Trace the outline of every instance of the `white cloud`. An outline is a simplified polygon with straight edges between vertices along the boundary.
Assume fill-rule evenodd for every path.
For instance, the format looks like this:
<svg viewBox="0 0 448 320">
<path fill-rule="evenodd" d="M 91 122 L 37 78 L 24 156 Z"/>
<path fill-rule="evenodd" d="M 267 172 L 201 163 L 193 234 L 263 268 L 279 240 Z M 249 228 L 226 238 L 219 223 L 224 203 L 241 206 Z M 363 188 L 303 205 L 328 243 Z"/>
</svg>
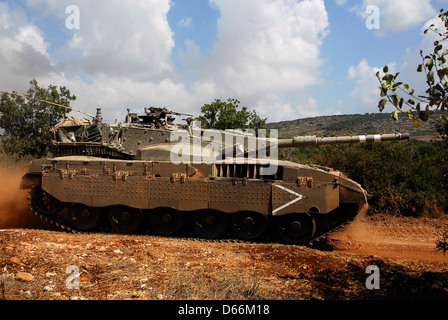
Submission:
<svg viewBox="0 0 448 320">
<path fill-rule="evenodd" d="M 0 75 L 0 87 L 4 90 L 25 91 L 30 79 L 35 78 L 43 85 L 66 85 L 78 98 L 75 104 L 80 104 L 85 112 L 102 105 L 106 114 L 124 114 L 126 106 L 130 104 L 170 104 L 175 108 L 186 108 L 184 101 L 196 101 L 183 85 L 175 82 L 170 77 L 173 71 L 171 56 L 174 43 L 166 15 L 170 7 L 170 0 L 89 1 L 85 0 L 70 1 L 66 0 L 55 1 L 37 0 L 30 0 L 26 3 L 34 9 L 34 20 L 44 19 L 51 22 L 55 31 L 69 36 L 67 41 L 54 50 L 50 58 L 49 45 L 45 40 L 43 32 L 31 22 L 22 8 L 10 10 L 7 4 L 0 2 L 0 64 L 2 68 Z M 72 3 L 80 7 L 80 30 L 67 30 L 64 22 L 68 16 L 65 12 L 66 7 Z M 179 99 L 176 104 L 174 97 Z"/>
<path fill-rule="evenodd" d="M 363 59 L 357 66 L 351 66 L 348 71 L 348 79 L 353 81 L 354 85 L 350 95 L 353 99 L 358 113 L 368 113 L 379 112 L 378 105 L 380 99 L 379 83 L 376 74 L 378 71 L 382 72 L 382 69 L 370 66 L 367 60 Z M 396 72 L 396 63 L 393 62 L 388 64 L 389 72 L 393 74 Z"/>
<path fill-rule="evenodd" d="M 0 85 L 3 89 L 17 86 L 21 88 L 27 85 L 31 79 L 28 75 L 38 76 L 47 74 L 53 71 L 54 67 L 47 52 L 48 44 L 44 39 L 43 34 L 39 28 L 29 22 L 24 12 L 19 9 L 10 9 L 7 3 L 0 3 L 0 63 L 1 67 L 0 78 Z"/>
<path fill-rule="evenodd" d="M 170 0 L 129 0 L 125 1 L 115 0 L 98 0 L 94 1 L 82 0 L 62 0 L 58 1 L 38 0 L 29 0 L 28 4 L 40 12 L 46 12 L 59 18 L 61 31 L 71 35 L 70 40 L 56 52 L 59 59 L 71 62 L 61 67 L 65 70 L 75 73 L 81 72 L 91 76 L 102 75 L 132 77 L 134 79 L 143 81 L 158 79 L 172 72 L 171 54 L 174 47 L 173 33 L 169 26 L 166 16 L 170 8 Z M 65 10 L 68 5 L 75 5 L 79 7 L 80 21 L 80 30 L 65 30 L 65 20 L 69 17 Z"/>
<path fill-rule="evenodd" d="M 165 106 L 181 112 L 191 113 L 200 111 L 200 106 L 215 99 L 237 98 L 246 106 L 252 106 L 277 120 L 296 118 L 319 113 L 319 107 L 313 98 L 308 97 L 293 105 L 287 101 L 285 95 L 291 92 L 301 92 L 306 88 L 323 82 L 320 72 L 323 63 L 320 57 L 320 47 L 329 30 L 328 17 L 323 0 L 244 0 L 210 0 L 211 4 L 220 10 L 220 17 L 217 23 L 217 38 L 214 48 L 206 55 L 202 55 L 199 47 L 192 39 L 187 41 L 181 56 L 186 68 L 189 82 L 183 83 L 176 80 L 176 71 L 172 59 L 175 46 L 173 35 L 167 20 L 167 14 L 171 5 L 170 0 L 99 0 L 95 1 L 79 0 L 28 0 L 27 5 L 34 11 L 32 20 L 49 19 L 55 32 L 69 37 L 64 43 L 48 44 L 44 33 L 27 16 L 24 10 L 10 10 L 6 4 L 0 2 L 0 65 L 7 65 L 0 76 L 0 88 L 21 90 L 33 76 L 43 85 L 65 85 L 79 98 L 73 106 L 91 113 L 98 107 L 102 107 L 104 117 L 109 119 L 123 116 L 127 106 Z M 65 28 L 66 10 L 67 5 L 78 5 L 80 10 L 80 30 L 69 30 Z M 186 28 L 193 22 L 187 18 L 180 22 Z"/>
<path fill-rule="evenodd" d="M 270 1 L 248 0 L 244 1 L 234 0 L 211 0 L 221 10 L 221 17 L 218 22 L 217 42 L 208 62 L 219 67 L 218 72 L 215 77 L 225 91 L 239 95 L 249 95 L 265 93 L 277 93 L 303 89 L 308 86 L 321 83 L 319 68 L 322 64 L 319 55 L 319 48 L 328 30 L 329 22 L 323 1 Z"/>
<path fill-rule="evenodd" d="M 283 95 L 289 92 L 302 91 L 307 87 L 322 84 L 320 69 L 323 63 L 320 57 L 320 47 L 329 30 L 329 22 L 324 2 L 320 0 L 294 1 L 290 0 L 271 1 L 266 0 L 211 0 L 211 4 L 221 11 L 217 24 L 217 38 L 214 48 L 207 54 L 202 56 L 196 43 L 188 40 L 185 50 L 180 52 L 181 57 L 190 72 L 203 81 L 213 82 L 217 96 L 225 99 L 231 97 L 238 98 L 244 105 L 253 106 L 261 116 L 269 116 L 269 119 L 282 119 L 299 118 L 299 106 L 293 106 L 285 100 Z"/>
<path fill-rule="evenodd" d="M 370 5 L 374 5 L 378 7 L 380 12 L 380 33 L 384 34 L 385 32 L 394 31 L 402 31 L 419 25 L 434 15 L 436 11 L 431 4 L 431 0 L 364 0 L 362 4 L 357 4 L 352 10 L 356 11 L 358 15 L 364 18 L 367 18 L 366 8 Z"/>
<path fill-rule="evenodd" d="M 190 17 L 186 17 L 188 18 L 182 19 L 179 21 L 178 20 L 178 25 L 185 28 L 189 28 L 190 27 L 192 22 L 192 18 Z"/>
<path fill-rule="evenodd" d="M 25 46 L 30 46 L 37 52 L 44 56 L 49 57 L 47 51 L 47 44 L 44 40 L 41 31 L 37 27 L 32 25 L 24 26 L 19 28 L 18 32 L 14 38 L 20 43 L 22 47 Z M 21 48 L 21 52 L 24 49 Z"/>
<path fill-rule="evenodd" d="M 301 97 L 293 104 L 290 102 L 285 102 L 281 95 L 270 94 L 262 97 L 264 98 L 257 101 L 255 105 L 254 109 L 261 118 L 268 118 L 270 122 L 277 122 L 285 120 L 313 117 L 331 114 L 340 114 L 339 108 L 343 106 L 343 100 L 338 100 L 335 106 L 331 106 L 324 109 L 314 97 Z"/>
</svg>

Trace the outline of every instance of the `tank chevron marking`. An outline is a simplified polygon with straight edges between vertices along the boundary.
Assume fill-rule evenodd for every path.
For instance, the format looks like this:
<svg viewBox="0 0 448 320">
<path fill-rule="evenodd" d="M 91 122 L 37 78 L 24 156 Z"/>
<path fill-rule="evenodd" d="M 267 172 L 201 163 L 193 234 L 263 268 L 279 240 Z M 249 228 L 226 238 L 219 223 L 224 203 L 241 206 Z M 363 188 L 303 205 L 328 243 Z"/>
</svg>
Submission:
<svg viewBox="0 0 448 320">
<path fill-rule="evenodd" d="M 304 196 L 289 189 L 283 186 L 274 184 L 272 185 L 283 190 L 296 196 L 297 196 L 297 198 L 279 207 L 272 211 L 273 216 L 274 215 L 279 211 L 289 206 L 298 201 L 302 200 Z"/>
</svg>

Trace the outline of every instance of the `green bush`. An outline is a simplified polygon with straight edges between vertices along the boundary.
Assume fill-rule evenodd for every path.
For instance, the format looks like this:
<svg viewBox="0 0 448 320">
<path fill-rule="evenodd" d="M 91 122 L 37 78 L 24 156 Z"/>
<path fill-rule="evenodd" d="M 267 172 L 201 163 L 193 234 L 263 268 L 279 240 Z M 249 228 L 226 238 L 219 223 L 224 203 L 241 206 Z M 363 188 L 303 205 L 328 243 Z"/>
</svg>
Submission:
<svg viewBox="0 0 448 320">
<path fill-rule="evenodd" d="M 447 190 L 444 185 L 443 178 L 446 172 L 440 165 L 443 161 L 444 155 L 429 142 L 415 141 L 407 142 L 392 142 L 375 144 L 338 145 L 324 146 L 319 149 L 315 157 L 315 162 L 341 171 L 349 177 L 363 186 L 372 197 L 370 202 L 371 206 L 370 213 L 380 212 L 390 214 L 398 214 L 410 216 L 419 216 L 426 213 L 430 214 L 439 210 L 447 211 Z"/>
</svg>

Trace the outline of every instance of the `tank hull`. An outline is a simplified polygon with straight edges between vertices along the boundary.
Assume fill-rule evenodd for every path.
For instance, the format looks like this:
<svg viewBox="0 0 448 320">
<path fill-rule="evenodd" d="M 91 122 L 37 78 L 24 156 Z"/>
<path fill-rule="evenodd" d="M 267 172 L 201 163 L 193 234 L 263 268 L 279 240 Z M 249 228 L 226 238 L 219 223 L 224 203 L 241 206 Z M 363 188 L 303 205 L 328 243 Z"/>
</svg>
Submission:
<svg viewBox="0 0 448 320">
<path fill-rule="evenodd" d="M 186 164 L 176 165 L 169 161 L 119 160 L 79 156 L 35 160 L 31 165 L 29 171 L 23 178 L 22 187 L 31 189 L 31 206 L 34 212 L 44 218 L 73 231 L 87 232 L 96 231 L 100 226 L 118 233 L 132 233 L 147 229 L 156 234 L 169 235 L 179 234 L 191 227 L 198 236 L 208 238 L 235 237 L 247 240 L 254 240 L 265 237 L 271 228 L 281 241 L 296 244 L 305 244 L 353 218 L 366 202 L 366 193 L 359 184 L 347 178 L 340 172 L 328 168 L 300 165 L 295 163 L 279 161 L 275 175 L 263 176 L 264 164 L 248 159 L 241 163 Z"/>
</svg>

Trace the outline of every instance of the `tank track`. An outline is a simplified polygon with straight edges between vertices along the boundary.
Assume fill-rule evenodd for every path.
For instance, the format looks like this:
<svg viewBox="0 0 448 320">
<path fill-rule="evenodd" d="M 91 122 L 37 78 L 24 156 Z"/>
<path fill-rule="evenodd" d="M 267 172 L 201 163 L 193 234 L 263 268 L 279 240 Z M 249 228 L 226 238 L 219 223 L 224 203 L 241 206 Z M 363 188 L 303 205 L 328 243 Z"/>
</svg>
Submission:
<svg viewBox="0 0 448 320">
<path fill-rule="evenodd" d="M 69 222 L 61 216 L 57 214 L 59 211 L 51 213 L 46 212 L 34 204 L 32 200 L 33 194 L 33 190 L 31 190 L 28 198 L 29 202 L 28 205 L 34 214 L 41 219 L 57 227 L 63 231 L 75 234 L 115 234 L 111 228 L 100 228 L 99 230 L 91 231 L 87 231 L 79 230 L 71 226 Z M 122 235 L 147 236 L 153 236 L 205 242 L 239 243 L 254 244 L 266 243 L 275 244 L 285 244 L 276 236 L 271 232 L 268 236 L 261 239 L 252 241 L 228 237 L 213 239 L 203 238 L 186 234 L 187 232 L 183 234 L 174 236 L 165 236 L 151 233 L 150 230 L 145 230 L 141 228 L 136 232 Z M 306 246 L 311 247 L 320 241 L 325 239 L 330 235 L 353 222 L 356 218 L 358 212 L 355 214 L 349 215 L 348 217 L 329 230 L 318 234 L 306 243 L 298 246 Z M 290 245 L 296 245 L 298 244 L 287 244 Z M 60 211 L 66 208 L 65 206 Z"/>
</svg>

